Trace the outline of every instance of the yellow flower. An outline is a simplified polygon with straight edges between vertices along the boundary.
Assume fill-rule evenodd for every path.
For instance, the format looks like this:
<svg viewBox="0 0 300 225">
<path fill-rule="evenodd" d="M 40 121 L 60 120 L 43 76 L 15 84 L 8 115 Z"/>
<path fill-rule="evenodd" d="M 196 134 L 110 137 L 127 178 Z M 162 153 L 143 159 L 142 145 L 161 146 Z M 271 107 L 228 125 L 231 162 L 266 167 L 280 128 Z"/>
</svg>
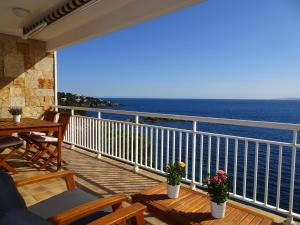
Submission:
<svg viewBox="0 0 300 225">
<path fill-rule="evenodd" d="M 179 165 L 180 167 L 184 168 L 185 167 L 185 163 L 184 162 L 180 162 Z"/>
</svg>

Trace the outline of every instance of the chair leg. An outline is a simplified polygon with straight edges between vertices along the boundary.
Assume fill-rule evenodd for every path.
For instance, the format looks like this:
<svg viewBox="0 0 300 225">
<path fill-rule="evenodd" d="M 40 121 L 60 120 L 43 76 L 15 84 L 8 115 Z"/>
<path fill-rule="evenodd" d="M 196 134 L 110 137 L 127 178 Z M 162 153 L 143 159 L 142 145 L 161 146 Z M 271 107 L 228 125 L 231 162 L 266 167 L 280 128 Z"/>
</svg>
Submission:
<svg viewBox="0 0 300 225">
<path fill-rule="evenodd" d="M 17 173 L 17 171 L 11 166 L 6 162 L 15 154 L 18 149 L 19 148 L 11 148 L 11 149 L 10 153 L 6 155 L 3 159 L 0 160 L 0 167 L 2 167 L 8 171 L 13 173 Z"/>
<path fill-rule="evenodd" d="M 24 152 L 21 156 L 23 157 L 21 158 L 26 158 L 28 156 L 30 148 L 31 148 L 31 144 L 27 141 L 26 142 L 26 147 Z"/>
<path fill-rule="evenodd" d="M 139 212 L 132 220 L 132 224 L 135 225 L 145 225 L 145 222 L 143 212 Z"/>
</svg>

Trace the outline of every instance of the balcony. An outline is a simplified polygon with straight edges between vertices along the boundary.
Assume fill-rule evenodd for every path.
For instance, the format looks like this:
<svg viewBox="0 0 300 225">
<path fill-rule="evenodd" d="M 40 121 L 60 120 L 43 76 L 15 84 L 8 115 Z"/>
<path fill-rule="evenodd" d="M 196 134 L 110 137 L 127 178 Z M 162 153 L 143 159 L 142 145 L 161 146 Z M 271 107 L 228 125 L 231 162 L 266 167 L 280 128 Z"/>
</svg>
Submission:
<svg viewBox="0 0 300 225">
<path fill-rule="evenodd" d="M 230 195 L 233 201 L 254 207 L 258 210 L 271 213 L 277 221 L 285 217 L 293 217 L 299 220 L 299 197 L 298 193 L 299 183 L 295 177 L 299 168 L 296 158 L 296 152 L 299 148 L 297 141 L 297 132 L 300 128 L 300 125 L 266 122 L 184 116 L 148 113 L 130 112 L 126 111 L 56 106 L 58 110 L 71 111 L 72 117 L 65 138 L 65 147 L 63 151 L 63 157 L 68 163 L 64 168 L 73 169 L 78 173 L 77 183 L 102 196 L 118 193 L 135 194 L 164 180 L 165 166 L 170 162 L 184 161 L 186 165 L 186 175 L 183 179 L 184 183 L 193 189 L 201 190 L 205 187 L 202 182 L 207 173 L 213 173 L 219 169 L 225 169 L 232 179 L 232 187 Z M 246 128 L 255 128 L 275 139 L 260 139 L 253 137 L 247 137 L 201 130 L 208 124 L 213 124 L 221 126 L 236 126 Z M 162 118 L 176 120 L 182 123 L 191 124 L 192 129 L 158 126 L 154 124 L 139 123 L 142 117 Z M 285 133 L 284 141 L 279 141 L 275 131 Z M 88 116 L 76 115 L 80 112 L 89 112 Z M 236 130 L 240 133 L 244 130 Z"/>
</svg>

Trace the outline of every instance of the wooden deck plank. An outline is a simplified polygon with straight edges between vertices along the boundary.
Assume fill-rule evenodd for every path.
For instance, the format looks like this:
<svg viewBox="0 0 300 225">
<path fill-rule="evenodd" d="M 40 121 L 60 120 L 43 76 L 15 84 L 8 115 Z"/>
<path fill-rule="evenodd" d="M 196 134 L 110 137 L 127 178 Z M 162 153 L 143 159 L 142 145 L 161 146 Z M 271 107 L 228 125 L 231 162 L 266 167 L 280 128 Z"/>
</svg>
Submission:
<svg viewBox="0 0 300 225">
<path fill-rule="evenodd" d="M 260 221 L 261 223 L 263 219 L 260 217 L 256 216 L 249 224 L 250 225 L 256 225 L 260 224 Z"/>
<path fill-rule="evenodd" d="M 240 224 L 241 225 L 247 225 L 251 223 L 251 222 L 255 217 L 256 216 L 252 214 L 248 214 Z"/>
</svg>

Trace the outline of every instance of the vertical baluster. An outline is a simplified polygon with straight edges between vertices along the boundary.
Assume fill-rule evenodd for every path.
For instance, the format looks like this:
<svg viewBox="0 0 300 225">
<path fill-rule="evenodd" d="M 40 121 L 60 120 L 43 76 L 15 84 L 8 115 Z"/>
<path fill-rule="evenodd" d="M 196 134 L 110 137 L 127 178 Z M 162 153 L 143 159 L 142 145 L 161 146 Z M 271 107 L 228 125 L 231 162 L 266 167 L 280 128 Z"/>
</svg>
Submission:
<svg viewBox="0 0 300 225">
<path fill-rule="evenodd" d="M 115 156 L 118 157 L 119 157 L 118 152 L 119 154 L 118 143 L 118 124 L 116 121 L 115 126 L 115 138 L 114 136 L 115 140 Z"/>
<path fill-rule="evenodd" d="M 175 163 L 175 158 L 176 154 L 175 156 L 176 141 L 176 132 L 177 131 L 173 130 L 173 135 L 172 142 L 173 140 L 172 149 L 172 163 Z"/>
<path fill-rule="evenodd" d="M 145 166 L 148 167 L 148 127 L 145 127 Z"/>
<path fill-rule="evenodd" d="M 217 139 L 216 150 L 216 171 L 220 170 L 219 169 L 219 158 L 220 144 L 220 138 L 218 135 Z"/>
<path fill-rule="evenodd" d="M 114 156 L 116 156 L 115 151 L 115 147 L 116 137 L 115 132 L 116 128 L 115 124 L 116 126 L 115 122 L 112 122 L 112 130 L 111 134 L 112 142 L 112 156 L 116 157 Z"/>
<path fill-rule="evenodd" d="M 200 161 L 199 168 L 200 166 L 199 171 L 199 180 L 201 186 L 203 183 L 203 139 L 204 141 L 203 136 L 203 134 L 201 134 L 200 137 Z"/>
<path fill-rule="evenodd" d="M 247 190 L 247 165 L 248 149 L 248 141 L 245 141 L 244 156 L 244 170 L 243 185 L 243 196 L 244 200 L 246 198 Z"/>
<path fill-rule="evenodd" d="M 161 149 L 160 156 L 161 154 L 160 161 L 160 171 L 163 171 L 164 164 L 164 160 L 163 156 L 164 152 L 164 129 L 161 129 Z"/>
<path fill-rule="evenodd" d="M 135 124 L 136 122 L 135 129 L 135 139 L 136 137 L 135 144 L 135 166 L 134 170 L 137 171 L 138 169 L 138 157 L 139 145 L 138 141 L 139 135 L 139 125 L 138 127 L 139 121 L 139 117 L 137 114 L 135 117 Z"/>
<path fill-rule="evenodd" d="M 134 162 L 134 137 L 133 139 L 134 133 L 134 128 L 132 124 L 131 126 L 131 161 Z"/>
<path fill-rule="evenodd" d="M 119 153 L 119 157 L 122 158 L 122 125 L 123 124 L 119 123 L 119 142 L 117 143 L 119 143 L 118 147 L 119 145 L 118 149 Z"/>
<path fill-rule="evenodd" d="M 74 116 L 74 128 L 73 135 L 74 133 L 73 140 L 74 148 L 76 144 L 77 145 L 78 145 L 77 138 L 78 140 L 78 135 L 77 128 L 78 130 L 77 118 L 78 117 Z"/>
<path fill-rule="evenodd" d="M 182 160 L 182 156 L 181 158 L 182 152 L 182 131 L 180 131 L 179 134 L 179 146 L 178 161 L 181 162 Z"/>
<path fill-rule="evenodd" d="M 155 147 L 155 170 L 158 170 L 158 129 L 157 127 L 155 132 L 156 138 L 156 139 L 155 142 L 156 140 Z"/>
<path fill-rule="evenodd" d="M 110 138 L 111 134 L 111 123 L 112 122 L 108 121 L 108 154 L 111 155 L 111 142 Z"/>
<path fill-rule="evenodd" d="M 94 150 L 95 150 L 95 144 L 94 143 L 96 130 L 95 132 L 95 119 L 91 119 L 91 134 L 90 132 L 91 138 L 91 149 Z"/>
<path fill-rule="evenodd" d="M 207 173 L 210 174 L 210 170 L 211 158 L 211 137 L 209 134 L 208 139 L 208 157 L 207 161 L 208 159 L 207 166 Z"/>
<path fill-rule="evenodd" d="M 281 183 L 281 177 L 282 161 L 282 150 L 283 148 L 281 144 L 279 147 L 278 160 L 278 164 L 277 181 L 277 188 L 276 205 L 276 209 L 278 210 L 280 206 L 280 199 Z"/>
<path fill-rule="evenodd" d="M 225 162 L 224 169 L 227 174 L 228 172 L 228 149 L 229 141 L 227 137 L 225 139 L 225 160 L 224 164 Z"/>
<path fill-rule="evenodd" d="M 93 150 L 92 149 L 92 119 L 90 118 L 88 118 L 89 124 L 88 122 L 89 125 L 88 126 L 89 134 L 88 132 L 89 136 L 88 134 L 89 142 L 89 149 Z"/>
<path fill-rule="evenodd" d="M 84 138 L 84 126 L 83 117 L 80 117 L 80 145 L 83 146 L 84 146 L 84 140 L 83 142 Z"/>
<path fill-rule="evenodd" d="M 103 135 L 102 137 L 103 133 L 103 124 L 101 118 L 101 112 L 98 112 L 97 115 L 98 121 L 97 119 L 97 124 L 98 130 L 99 132 L 97 137 L 98 145 L 97 149 L 99 153 L 102 153 L 103 151 Z"/>
<path fill-rule="evenodd" d="M 143 165 L 143 156 L 144 152 L 143 143 L 143 132 L 144 134 L 143 126 L 141 126 L 140 129 L 141 132 L 140 137 L 140 164 Z"/>
<path fill-rule="evenodd" d="M 185 172 L 185 179 L 189 178 L 188 177 L 188 170 L 189 172 L 188 168 L 189 164 L 188 160 L 189 152 L 189 134 L 190 133 L 186 132 L 186 138 L 185 153 L 185 165 L 186 163 Z"/>
<path fill-rule="evenodd" d="M 166 145 L 167 143 L 166 150 L 166 165 L 170 164 L 169 163 L 169 152 L 170 154 L 169 149 L 169 143 L 170 139 L 169 141 L 170 137 L 170 131 L 168 128 L 167 132 Z"/>
<path fill-rule="evenodd" d="M 193 189 L 197 188 L 196 187 L 195 182 L 195 174 L 196 158 L 196 144 L 197 132 L 196 134 L 197 130 L 197 122 L 195 121 L 193 121 L 193 125 L 192 142 L 192 175 L 191 180 L 192 178 L 191 187 Z"/>
<path fill-rule="evenodd" d="M 266 160 L 266 164 L 265 179 L 265 189 L 264 200 L 264 204 L 267 205 L 268 203 L 268 197 L 269 181 L 269 168 L 270 152 L 270 144 L 267 144 L 267 149 Z"/>
<path fill-rule="evenodd" d="M 105 126 L 104 125 L 105 138 L 104 136 L 105 140 L 104 138 L 105 144 L 105 153 L 108 154 L 108 139 L 107 132 L 108 134 L 107 130 L 108 131 L 107 125 L 107 121 L 103 121 Z"/>
<path fill-rule="evenodd" d="M 85 118 L 83 119 L 84 127 L 84 131 L 83 135 L 84 141 L 84 146 L 86 149 L 87 145 L 87 119 Z"/>
<path fill-rule="evenodd" d="M 127 135 L 127 153 L 126 151 L 127 157 L 128 162 L 129 160 L 129 150 L 130 152 L 129 147 L 130 136 L 129 129 L 129 124 L 127 124 L 127 133 L 126 131 Z"/>
<path fill-rule="evenodd" d="M 123 145 L 122 143 L 123 147 L 123 149 L 122 152 L 123 150 L 122 158 L 125 159 L 126 145 L 125 145 L 126 131 L 125 122 L 123 125 L 123 136 L 122 134 L 123 141 Z"/>
<path fill-rule="evenodd" d="M 105 121 L 101 120 L 100 119 L 101 129 L 101 152 L 104 152 L 104 123 L 103 122 Z"/>
<path fill-rule="evenodd" d="M 256 202 L 257 190 L 257 182 L 258 166 L 258 156 L 259 146 L 259 142 L 256 142 L 255 152 L 255 156 L 254 171 L 254 179 L 253 194 L 253 198 L 254 202 Z"/>
<path fill-rule="evenodd" d="M 85 147 L 84 146 L 84 118 L 82 117 L 80 117 L 80 136 L 81 146 Z"/>
<path fill-rule="evenodd" d="M 152 165 L 153 161 L 153 129 L 151 126 L 150 131 L 150 168 L 153 168 L 153 163 Z"/>
<path fill-rule="evenodd" d="M 82 146 L 85 147 L 85 136 L 86 132 L 85 130 L 86 128 L 85 123 L 85 119 L 86 118 L 82 117 Z"/>
<path fill-rule="evenodd" d="M 236 195 L 236 191 L 237 177 L 237 168 L 238 152 L 238 140 L 236 137 L 235 141 L 234 156 L 234 173 L 233 188 L 233 194 Z"/>
</svg>

